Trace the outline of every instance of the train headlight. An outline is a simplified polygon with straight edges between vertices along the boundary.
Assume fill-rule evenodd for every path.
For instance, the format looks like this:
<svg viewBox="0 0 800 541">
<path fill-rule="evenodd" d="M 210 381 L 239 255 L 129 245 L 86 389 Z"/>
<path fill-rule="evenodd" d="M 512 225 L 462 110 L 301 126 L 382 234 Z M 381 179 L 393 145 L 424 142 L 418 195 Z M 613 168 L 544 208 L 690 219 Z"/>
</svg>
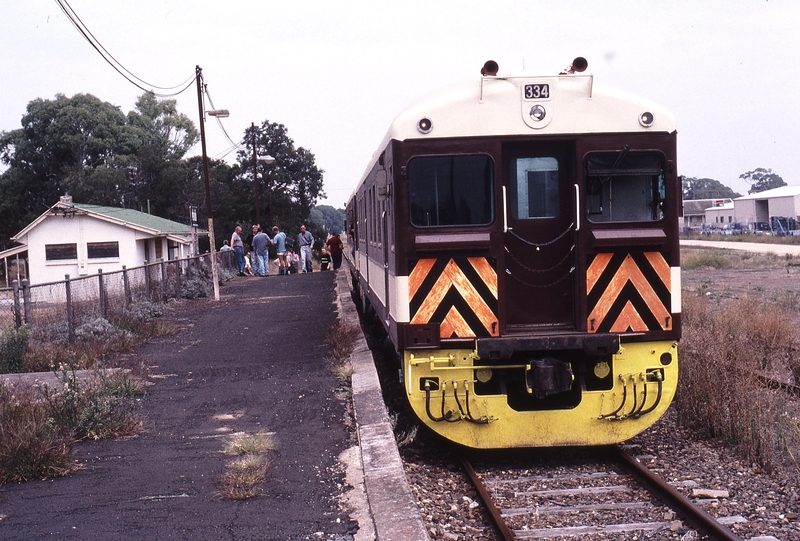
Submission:
<svg viewBox="0 0 800 541">
<path fill-rule="evenodd" d="M 654 113 L 646 111 L 639 115 L 639 122 L 642 126 L 646 128 L 651 126 L 654 122 Z"/>
<path fill-rule="evenodd" d="M 593 371 L 594 375 L 599 379 L 604 379 L 609 375 L 611 370 L 609 364 L 606 362 L 600 362 L 595 365 Z"/>
<path fill-rule="evenodd" d="M 433 125 L 431 120 L 427 117 L 422 117 L 424 118 L 419 119 L 417 124 L 417 128 L 420 133 L 426 134 L 431 132 Z"/>
<path fill-rule="evenodd" d="M 477 380 L 482 383 L 486 383 L 491 379 L 492 375 L 492 370 L 487 368 L 483 368 L 476 370 L 475 375 Z"/>
<path fill-rule="evenodd" d="M 533 106 L 530 110 L 530 116 L 534 121 L 539 122 L 545 119 L 547 113 L 545 109 L 542 105 L 537 104 Z"/>
</svg>

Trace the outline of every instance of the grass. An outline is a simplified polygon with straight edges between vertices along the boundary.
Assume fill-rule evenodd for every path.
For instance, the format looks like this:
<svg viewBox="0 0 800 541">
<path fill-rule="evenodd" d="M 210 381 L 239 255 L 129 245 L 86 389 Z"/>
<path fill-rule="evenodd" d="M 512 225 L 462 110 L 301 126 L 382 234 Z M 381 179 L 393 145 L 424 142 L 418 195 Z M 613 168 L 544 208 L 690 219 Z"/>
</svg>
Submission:
<svg viewBox="0 0 800 541">
<path fill-rule="evenodd" d="M 219 484 L 219 495 L 223 498 L 233 500 L 243 500 L 259 496 L 263 493 L 262 487 L 267 478 L 269 463 L 264 457 L 256 455 L 245 455 L 235 459 L 227 465 Z"/>
<path fill-rule="evenodd" d="M 243 500 L 259 496 L 263 493 L 262 488 L 266 481 L 271 463 L 270 453 L 274 452 L 277 448 L 273 436 L 267 433 L 260 433 L 252 434 L 240 433 L 232 436 L 226 443 L 223 452 L 235 458 L 227 463 L 224 471 L 218 483 L 218 495 L 222 498 L 232 500 Z"/>
<path fill-rule="evenodd" d="M 276 446 L 273 436 L 267 433 L 261 433 L 251 434 L 241 433 L 233 436 L 226 444 L 223 452 L 228 455 L 238 456 L 243 455 L 262 455 L 276 450 Z"/>
<path fill-rule="evenodd" d="M 743 251 L 711 248 L 698 248 L 683 246 L 681 250 L 681 270 L 714 269 L 775 269 L 796 266 L 800 265 L 800 261 L 795 260 L 791 255 L 781 256 L 771 253 L 752 253 Z"/>
</svg>

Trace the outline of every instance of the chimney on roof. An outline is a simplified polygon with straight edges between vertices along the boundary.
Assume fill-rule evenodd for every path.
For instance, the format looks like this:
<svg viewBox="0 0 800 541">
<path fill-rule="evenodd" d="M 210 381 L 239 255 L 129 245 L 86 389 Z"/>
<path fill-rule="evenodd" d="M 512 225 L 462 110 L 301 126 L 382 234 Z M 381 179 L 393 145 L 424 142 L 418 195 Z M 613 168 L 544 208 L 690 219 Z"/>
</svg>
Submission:
<svg viewBox="0 0 800 541">
<path fill-rule="evenodd" d="M 71 204 L 73 203 L 73 199 L 71 195 L 66 194 L 60 197 L 60 202 L 66 204 Z"/>
</svg>

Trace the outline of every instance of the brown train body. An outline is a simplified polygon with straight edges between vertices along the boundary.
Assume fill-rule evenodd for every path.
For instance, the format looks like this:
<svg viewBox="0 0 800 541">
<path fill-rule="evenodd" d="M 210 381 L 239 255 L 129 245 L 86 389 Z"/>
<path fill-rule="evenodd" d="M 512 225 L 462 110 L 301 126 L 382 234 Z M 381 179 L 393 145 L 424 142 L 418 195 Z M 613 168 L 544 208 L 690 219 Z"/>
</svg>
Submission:
<svg viewBox="0 0 800 541">
<path fill-rule="evenodd" d="M 483 448 L 605 444 L 626 440 L 650 425 L 669 407 L 677 382 L 677 344 L 680 334 L 680 285 L 678 232 L 681 189 L 677 173 L 675 123 L 669 112 L 649 102 L 614 91 L 595 88 L 592 76 L 564 74 L 557 76 L 484 76 L 477 82 L 454 87 L 416 103 L 397 118 L 347 206 L 347 227 L 354 230 L 353 274 L 359 293 L 380 319 L 399 354 L 407 398 L 421 421 L 442 435 L 464 445 Z"/>
</svg>

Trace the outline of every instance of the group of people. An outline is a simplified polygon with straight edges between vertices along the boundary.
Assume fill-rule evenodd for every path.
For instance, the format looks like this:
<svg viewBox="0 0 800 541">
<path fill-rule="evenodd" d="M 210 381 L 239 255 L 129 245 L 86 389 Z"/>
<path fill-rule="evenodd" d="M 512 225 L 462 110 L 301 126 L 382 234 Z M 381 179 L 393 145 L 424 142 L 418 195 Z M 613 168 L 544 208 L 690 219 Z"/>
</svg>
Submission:
<svg viewBox="0 0 800 541">
<path fill-rule="evenodd" d="M 313 272 L 313 261 L 312 250 L 314 243 L 314 237 L 302 223 L 296 242 L 299 251 L 299 255 L 287 248 L 286 234 L 280 230 L 277 225 L 272 228 L 272 238 L 261 229 L 260 225 L 253 225 L 251 234 L 247 240 L 250 250 L 245 250 L 245 241 L 242 237 L 242 228 L 237 226 L 231 237 L 230 244 L 226 241 L 221 251 L 233 250 L 239 275 L 268 276 L 270 260 L 269 249 L 274 246 L 277 255 L 278 275 L 290 274 L 291 269 L 297 269 L 299 263 L 299 272 Z M 331 236 L 322 248 L 321 265 L 322 270 L 327 270 L 329 262 L 333 262 L 333 268 L 337 269 L 341 266 L 343 245 L 338 233 Z"/>
</svg>

